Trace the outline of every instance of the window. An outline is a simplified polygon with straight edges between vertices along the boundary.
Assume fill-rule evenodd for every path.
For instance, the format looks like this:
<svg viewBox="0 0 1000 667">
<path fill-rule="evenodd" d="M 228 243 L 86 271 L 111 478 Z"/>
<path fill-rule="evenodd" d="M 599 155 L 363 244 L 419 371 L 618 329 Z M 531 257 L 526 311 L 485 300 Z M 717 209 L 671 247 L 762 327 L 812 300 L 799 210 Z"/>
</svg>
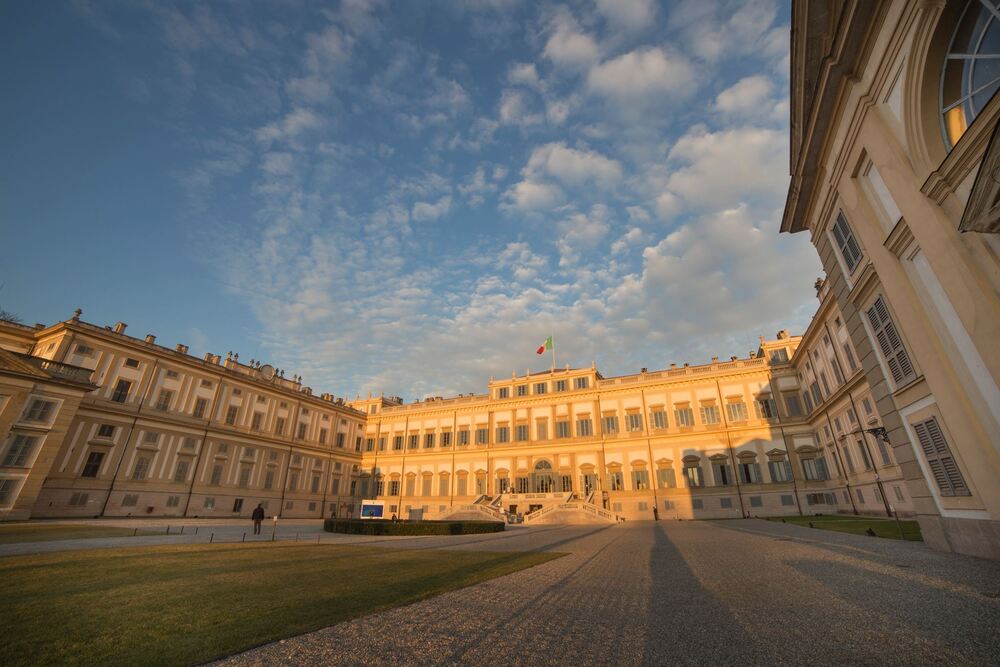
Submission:
<svg viewBox="0 0 1000 667">
<path fill-rule="evenodd" d="M 603 418 L 603 429 L 605 434 L 617 434 L 619 431 L 619 421 L 617 415 L 607 416 Z"/>
<path fill-rule="evenodd" d="M 652 428 L 661 430 L 667 428 L 668 426 L 667 416 L 665 411 L 661 409 L 654 409 L 650 416 Z"/>
<path fill-rule="evenodd" d="M 498 399 L 504 399 L 509 398 L 509 387 L 502 387 L 498 389 Z"/>
<path fill-rule="evenodd" d="M 622 491 L 624 487 L 623 484 L 623 476 L 621 471 L 616 471 L 608 473 L 608 481 L 611 491 Z"/>
<path fill-rule="evenodd" d="M 132 358 L 127 358 L 124 365 L 131 368 L 139 368 L 139 360 Z"/>
<path fill-rule="evenodd" d="M 391 480 L 389 483 L 389 496 L 398 496 L 400 492 L 400 480 Z"/>
<path fill-rule="evenodd" d="M 242 394 L 242 390 L 238 388 L 234 388 L 232 391 L 233 396 L 241 396 Z M 308 410 L 303 410 L 303 414 L 307 414 Z"/>
<path fill-rule="evenodd" d="M 803 398 L 805 403 L 806 409 L 807 414 L 812 412 L 813 408 L 813 404 L 809 392 L 803 392 Z"/>
<path fill-rule="evenodd" d="M 852 273 L 859 264 L 862 257 L 862 253 L 858 244 L 854 237 L 851 229 L 842 213 L 838 213 L 837 218 L 833 225 L 832 230 L 833 235 L 841 254 L 847 268 L 848 273 Z"/>
<path fill-rule="evenodd" d="M 845 446 L 843 449 L 843 455 L 848 471 L 852 474 L 856 472 L 854 462 L 849 449 Z"/>
<path fill-rule="evenodd" d="M 577 420 L 576 425 L 577 437 L 587 437 L 592 435 L 592 421 L 588 418 Z"/>
<path fill-rule="evenodd" d="M 277 417 L 275 421 L 275 434 L 279 436 L 283 436 L 285 429 L 285 419 L 282 417 Z"/>
<path fill-rule="evenodd" d="M 521 424 L 516 426 L 515 433 L 515 437 L 516 441 L 525 441 L 529 440 L 529 426 L 526 424 Z"/>
<path fill-rule="evenodd" d="M 98 429 L 97 433 L 98 437 L 105 438 L 113 438 L 115 432 L 116 426 L 109 424 L 101 424 Z"/>
<path fill-rule="evenodd" d="M 694 426 L 693 410 L 688 407 L 684 407 L 675 409 L 675 421 L 679 427 L 685 428 L 689 428 Z"/>
<path fill-rule="evenodd" d="M 936 484 L 942 496 L 969 496 L 971 493 L 957 464 L 936 418 L 932 417 L 913 426 L 926 460 Z"/>
<path fill-rule="evenodd" d="M 152 431 L 148 431 L 144 433 L 143 443 L 146 444 L 154 445 L 158 443 L 160 435 L 158 432 Z"/>
<path fill-rule="evenodd" d="M 228 425 L 235 425 L 237 419 L 239 407 L 237 406 L 228 406 L 225 422 Z"/>
<path fill-rule="evenodd" d="M 642 415 L 638 413 L 635 413 L 626 415 L 626 429 L 630 432 L 639 432 L 643 430 L 643 424 Z"/>
<path fill-rule="evenodd" d="M 272 469 L 268 469 L 265 473 L 263 485 L 263 489 L 269 490 L 273 488 L 274 482 L 275 471 Z"/>
<path fill-rule="evenodd" d="M 998 32 L 1000 28 L 995 18 L 990 20 L 995 14 L 992 3 L 972 1 L 967 3 L 953 37 L 942 70 L 940 107 L 942 118 L 942 129 L 946 145 L 949 149 L 955 145 L 1000 85 L 1000 79 L 993 65 L 996 61 Z"/>
<path fill-rule="evenodd" d="M 699 510 L 703 509 L 703 500 L 699 498 L 694 498 L 696 499 L 692 499 L 692 509 Z"/>
<path fill-rule="evenodd" d="M 190 464 L 186 459 L 178 461 L 174 476 L 174 482 L 186 482 Z"/>
<path fill-rule="evenodd" d="M 464 428 L 459 430 L 457 436 L 458 436 L 457 445 L 467 446 L 470 441 L 470 432 L 468 428 Z"/>
<path fill-rule="evenodd" d="M 331 478 L 331 494 L 335 495 L 339 494 L 339 488 L 340 480 L 336 478 Z"/>
<path fill-rule="evenodd" d="M 780 500 L 782 506 L 792 506 L 795 504 L 793 495 L 781 495 Z"/>
<path fill-rule="evenodd" d="M 82 477 L 93 478 L 97 477 L 105 455 L 105 452 L 90 452 L 81 474 Z"/>
<path fill-rule="evenodd" d="M 734 483 L 733 477 L 729 463 L 713 463 L 712 467 L 716 485 L 719 486 L 729 485 Z"/>
<path fill-rule="evenodd" d="M 761 476 L 759 464 L 754 462 L 752 463 L 742 463 L 738 464 L 738 468 L 741 481 L 746 484 L 754 484 L 761 483 Z"/>
<path fill-rule="evenodd" d="M 408 439 L 408 449 L 417 449 L 419 446 L 419 435 L 415 434 L 411 434 Z"/>
<path fill-rule="evenodd" d="M 556 380 L 555 383 L 555 392 L 565 392 L 567 389 L 567 384 L 566 380 Z"/>
<path fill-rule="evenodd" d="M 180 496 L 176 495 L 172 495 L 167 497 L 166 507 L 171 508 L 175 508 L 179 506 Z"/>
<path fill-rule="evenodd" d="M 234 501 L 232 512 L 237 513 L 241 512 L 244 500 L 243 498 L 236 498 Z"/>
<path fill-rule="evenodd" d="M 855 494 L 856 492 L 857 499 L 860 504 L 866 504 L 865 498 L 861 489 L 856 489 Z"/>
<path fill-rule="evenodd" d="M 555 422 L 556 430 L 556 438 L 568 438 L 571 436 L 570 427 L 570 422 L 567 420 L 561 420 Z"/>
<path fill-rule="evenodd" d="M 375 445 L 375 438 L 366 438 L 365 443 L 365 451 L 370 452 L 374 451 Z"/>
<path fill-rule="evenodd" d="M 883 466 L 887 466 L 892 465 L 893 462 L 887 445 L 883 439 L 876 437 L 876 440 Z"/>
<path fill-rule="evenodd" d="M 770 355 L 770 361 L 772 364 L 785 363 L 789 361 L 788 353 L 786 348 L 780 348 L 778 349 L 771 350 Z"/>
<path fill-rule="evenodd" d="M 165 411 L 169 410 L 170 404 L 174 393 L 170 390 L 162 389 L 159 394 L 158 399 L 155 405 L 155 409 L 162 411 Z"/>
<path fill-rule="evenodd" d="M 632 470 L 632 486 L 634 490 L 645 490 L 650 488 L 649 481 L 649 473 L 645 470 Z"/>
<path fill-rule="evenodd" d="M 792 481 L 792 472 L 790 463 L 786 460 L 782 460 L 778 461 L 768 461 L 768 467 L 770 476 L 773 483 L 787 482 Z"/>
<path fill-rule="evenodd" d="M 318 444 L 326 444 L 327 439 L 328 435 L 328 429 L 324 428 L 320 428 L 318 434 Z M 343 443 L 342 439 L 339 439 L 339 446 L 343 447 Z"/>
<path fill-rule="evenodd" d="M 287 488 L 293 491 L 297 491 L 299 488 L 299 472 L 295 471 L 290 473 L 288 480 Z"/>
<path fill-rule="evenodd" d="M 484 427 L 476 429 L 476 444 L 483 445 L 488 443 L 488 429 Z"/>
<path fill-rule="evenodd" d="M 676 483 L 675 472 L 673 468 L 659 468 L 657 471 L 657 479 L 660 488 L 676 488 Z"/>
<path fill-rule="evenodd" d="M 785 394 L 784 397 L 787 411 L 790 416 L 800 416 L 802 412 L 801 406 L 799 398 L 796 394 Z"/>
<path fill-rule="evenodd" d="M 851 343 L 845 342 L 842 345 L 843 352 L 849 368 L 851 372 L 856 371 L 858 367 L 857 362 L 850 344 Z"/>
<path fill-rule="evenodd" d="M 215 508 L 215 497 L 205 497 L 203 505 L 204 509 L 210 510 Z"/>
<path fill-rule="evenodd" d="M 51 418 L 55 403 L 39 399 L 36 399 L 32 401 L 24 419 L 25 421 L 44 422 L 48 422 Z"/>
<path fill-rule="evenodd" d="M 720 423 L 720 414 L 717 405 L 703 405 L 700 409 L 700 417 L 703 424 L 711 425 Z"/>
<path fill-rule="evenodd" d="M 521 396 L 528 396 L 528 385 L 524 384 L 525 385 L 518 385 L 516 388 L 516 395 L 520 397 Z"/>
<path fill-rule="evenodd" d="M 424 448 L 433 448 L 435 445 L 435 433 L 426 433 L 424 437 Z"/>
<path fill-rule="evenodd" d="M 802 465 L 805 479 L 814 481 L 821 480 L 829 480 L 829 475 L 824 456 L 813 459 L 807 459 L 802 461 Z"/>
<path fill-rule="evenodd" d="M 121 503 L 123 507 L 135 507 L 138 503 L 138 494 L 125 494 L 122 499 L 122 503 Z"/>
<path fill-rule="evenodd" d="M 704 480 L 702 470 L 700 465 L 696 463 L 686 463 L 683 471 L 688 487 L 695 488 L 704 487 Z"/>
<path fill-rule="evenodd" d="M 749 496 L 750 506 L 753 508 L 759 508 L 763 506 L 762 500 L 762 496 Z"/>
<path fill-rule="evenodd" d="M 884 360 L 897 386 L 903 385 L 916 377 L 915 371 L 910 361 L 906 350 L 891 318 L 883 297 L 879 296 L 866 313 Z"/>
<path fill-rule="evenodd" d="M 251 466 L 241 466 L 238 481 L 238 486 L 242 488 L 246 488 L 249 484 L 251 470 Z"/>
<path fill-rule="evenodd" d="M 207 407 L 207 399 L 200 397 L 195 400 L 193 411 L 193 416 L 196 418 L 203 418 Z"/>
<path fill-rule="evenodd" d="M 770 398 L 762 398 L 755 401 L 756 412 L 759 419 L 770 419 L 778 417 L 774 400 Z"/>
<path fill-rule="evenodd" d="M 220 454 L 227 454 L 228 452 L 228 443 L 222 442 L 218 444 L 217 451 Z"/>
<path fill-rule="evenodd" d="M 258 412 L 254 412 L 252 416 L 251 423 L 251 430 L 256 432 L 261 430 L 261 428 L 263 417 L 263 413 Z"/>
<path fill-rule="evenodd" d="M 319 473 L 314 473 L 312 477 L 311 482 L 310 491 L 313 493 L 318 493 L 320 488 L 321 481 L 321 477 Z"/>
<path fill-rule="evenodd" d="M 904 497 L 901 489 L 899 485 L 895 485 L 891 488 L 893 488 L 894 494 L 898 502 L 904 502 Z"/>
<path fill-rule="evenodd" d="M 202 379 L 200 382 L 200 386 L 203 387 L 208 388 L 212 388 L 213 385 L 211 381 L 207 379 Z"/>
<path fill-rule="evenodd" d="M 210 485 L 217 486 L 221 484 L 221 481 L 223 472 L 223 468 L 222 464 L 215 464 L 212 470 L 210 480 Z"/>
<path fill-rule="evenodd" d="M 723 509 L 730 509 L 733 507 L 732 502 L 732 498 L 727 497 L 725 498 L 720 498 L 720 507 Z"/>
<path fill-rule="evenodd" d="M 500 426 L 496 428 L 496 443 L 505 443 L 509 441 L 509 426 Z"/>
<path fill-rule="evenodd" d="M 149 469 L 150 461 L 148 457 L 141 456 L 136 459 L 133 470 L 132 477 L 133 480 L 140 481 L 145 480 L 147 474 Z"/>
<path fill-rule="evenodd" d="M 386 447 L 386 437 L 380 437 L 378 440 L 378 451 L 385 451 Z"/>
<path fill-rule="evenodd" d="M 547 440 L 547 421 L 538 421 L 536 424 L 536 439 L 540 441 Z"/>
<path fill-rule="evenodd" d="M 538 395 L 545 394 L 547 393 L 547 383 L 536 383 L 534 386 L 534 393 Z"/>
<path fill-rule="evenodd" d="M 579 377 L 574 379 L 574 388 L 578 390 L 585 389 L 589 387 L 589 377 Z"/>
<path fill-rule="evenodd" d="M 76 353 L 80 355 L 90 355 L 94 353 L 94 349 L 84 344 L 78 344 L 76 347 Z"/>
<path fill-rule="evenodd" d="M 304 440 L 306 436 L 308 424 L 306 423 L 299 423 L 297 427 L 296 439 L 300 440 Z"/>
<path fill-rule="evenodd" d="M 72 507 L 86 506 L 89 498 L 89 493 L 76 492 L 72 494 L 68 504 Z M 139 497 L 136 496 L 136 502 Z"/>
<path fill-rule="evenodd" d="M 862 441 L 858 440 L 856 444 L 859 454 L 861 460 L 866 471 L 867 470 L 871 470 L 873 466 L 868 454 L 867 448 Z"/>
<path fill-rule="evenodd" d="M 748 414 L 745 402 L 731 402 L 726 404 L 727 412 L 727 417 L 729 421 L 746 421 L 748 418 Z"/>
</svg>

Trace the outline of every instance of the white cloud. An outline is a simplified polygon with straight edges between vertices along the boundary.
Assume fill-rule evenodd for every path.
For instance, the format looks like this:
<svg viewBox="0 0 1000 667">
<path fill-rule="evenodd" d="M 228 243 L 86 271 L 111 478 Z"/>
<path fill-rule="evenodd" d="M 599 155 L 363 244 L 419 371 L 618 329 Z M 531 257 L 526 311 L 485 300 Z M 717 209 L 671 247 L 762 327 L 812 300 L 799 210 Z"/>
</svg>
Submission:
<svg viewBox="0 0 1000 667">
<path fill-rule="evenodd" d="M 541 84 L 537 70 L 534 63 L 516 63 L 510 67 L 508 74 L 508 82 L 513 85 L 521 85 L 533 88 L 539 88 Z"/>
<path fill-rule="evenodd" d="M 611 229 L 610 218 L 610 212 L 607 206 L 599 204 L 594 206 L 588 214 L 578 213 L 572 215 L 558 223 L 559 237 L 557 244 L 560 256 L 560 266 L 566 267 L 578 264 L 583 253 L 595 249 L 600 242 L 605 238 Z"/>
<path fill-rule="evenodd" d="M 548 175 L 568 185 L 579 186 L 590 183 L 603 188 L 610 188 L 622 179 L 622 167 L 617 161 L 606 157 L 595 151 L 567 147 L 563 142 L 546 144 L 534 150 L 525 169 L 526 173 L 532 175 Z"/>
<path fill-rule="evenodd" d="M 695 85 L 694 70 L 682 54 L 667 52 L 660 48 L 647 48 L 624 54 L 593 67 L 588 73 L 587 86 L 592 92 L 626 103 L 644 98 L 670 96 L 679 98 L 687 96 L 693 92 Z"/>
<path fill-rule="evenodd" d="M 564 201 L 564 195 L 561 189 L 555 185 L 529 180 L 523 180 L 515 184 L 504 193 L 500 209 L 510 212 L 514 211 L 531 212 L 554 209 Z"/>
<path fill-rule="evenodd" d="M 523 126 L 541 124 L 544 118 L 541 113 L 534 111 L 531 101 L 527 94 L 520 90 L 514 89 L 507 89 L 502 91 L 499 106 L 499 118 L 501 123 Z"/>
<path fill-rule="evenodd" d="M 288 81 L 285 87 L 288 94 L 302 101 L 310 103 L 317 103 L 327 100 L 331 92 L 331 87 L 328 81 L 316 76 L 306 76 L 308 77 L 294 78 Z"/>
<path fill-rule="evenodd" d="M 641 229 L 636 227 L 632 227 L 611 245 L 611 254 L 616 255 L 621 254 L 631 245 L 635 245 L 642 242 L 645 236 Z"/>
<path fill-rule="evenodd" d="M 544 55 L 558 66 L 574 68 L 585 67 L 597 61 L 600 56 L 600 50 L 594 38 L 581 30 L 579 25 L 573 17 L 566 11 L 561 11 L 554 16 L 550 24 L 550 36 L 544 48 Z"/>
<path fill-rule="evenodd" d="M 306 108 L 298 107 L 292 110 L 281 120 L 264 126 L 256 130 L 256 138 L 260 141 L 265 142 L 291 139 L 306 131 L 318 128 L 324 124 L 324 119 L 314 112 Z"/>
<path fill-rule="evenodd" d="M 618 27 L 631 31 L 641 30 L 653 26 L 655 18 L 655 7 L 651 0 L 596 0 L 596 9 L 610 23 Z"/>
<path fill-rule="evenodd" d="M 435 220 L 447 215 L 450 209 L 452 200 L 450 196 L 444 196 L 435 203 L 421 202 L 414 204 L 412 211 L 412 219 L 416 221 L 422 221 Z"/>
<path fill-rule="evenodd" d="M 724 90 L 716 97 L 715 106 L 721 112 L 737 115 L 749 115 L 759 111 L 774 91 L 774 85 L 769 78 L 759 75 L 744 78 L 732 86 Z"/>
</svg>

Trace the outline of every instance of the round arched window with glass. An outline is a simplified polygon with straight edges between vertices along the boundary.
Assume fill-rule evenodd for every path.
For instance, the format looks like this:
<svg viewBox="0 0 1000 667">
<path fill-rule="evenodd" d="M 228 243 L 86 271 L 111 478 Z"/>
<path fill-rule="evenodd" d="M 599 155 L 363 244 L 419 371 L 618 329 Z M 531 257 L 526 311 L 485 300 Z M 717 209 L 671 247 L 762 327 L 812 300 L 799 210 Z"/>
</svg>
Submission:
<svg viewBox="0 0 1000 667">
<path fill-rule="evenodd" d="M 951 150 L 969 126 L 1000 86 L 1000 0 L 968 0 L 957 26 L 946 57 L 942 74 L 941 91 L 942 124 L 946 146 Z"/>
</svg>

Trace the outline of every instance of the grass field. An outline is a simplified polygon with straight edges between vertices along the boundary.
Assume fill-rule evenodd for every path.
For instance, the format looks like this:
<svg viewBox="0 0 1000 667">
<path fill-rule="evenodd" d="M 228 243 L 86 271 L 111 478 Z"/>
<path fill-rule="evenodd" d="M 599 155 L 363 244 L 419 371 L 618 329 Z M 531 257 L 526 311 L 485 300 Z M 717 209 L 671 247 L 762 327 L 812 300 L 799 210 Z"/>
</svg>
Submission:
<svg viewBox="0 0 1000 667">
<path fill-rule="evenodd" d="M 771 521 L 785 522 L 808 527 L 811 521 L 814 528 L 864 535 L 870 527 L 878 537 L 894 539 L 900 539 L 900 532 L 895 520 L 847 515 L 822 515 L 818 516 L 772 517 Z M 918 522 L 911 520 L 900 520 L 903 533 L 902 539 L 913 541 L 923 541 Z"/>
<path fill-rule="evenodd" d="M 108 527 L 92 525 L 55 524 L 12 524 L 8 525 L 0 525 L 0 544 L 91 538 L 132 536 L 135 531 L 131 528 Z M 147 531 L 139 530 L 138 535 L 162 534 L 162 531 Z"/>
<path fill-rule="evenodd" d="M 179 545 L 54 553 L 0 558 L 0 599 L 4 599 L 4 665 L 113 664 L 174 665 L 199 663 L 262 644 L 490 579 L 556 558 L 559 554 L 429 550 L 411 551 L 344 546 L 267 543 L 230 545 Z"/>
</svg>

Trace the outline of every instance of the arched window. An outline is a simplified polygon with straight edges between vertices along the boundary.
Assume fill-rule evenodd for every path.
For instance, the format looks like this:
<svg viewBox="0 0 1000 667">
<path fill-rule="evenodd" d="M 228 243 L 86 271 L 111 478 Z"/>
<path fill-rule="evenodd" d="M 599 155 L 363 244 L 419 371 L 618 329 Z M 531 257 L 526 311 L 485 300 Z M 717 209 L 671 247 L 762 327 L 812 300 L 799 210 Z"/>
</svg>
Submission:
<svg viewBox="0 0 1000 667">
<path fill-rule="evenodd" d="M 949 149 L 954 146 L 1000 86 L 1000 10 L 992 0 L 968 0 L 957 26 L 946 56 L 941 77 L 941 103 L 942 125 L 946 144 Z"/>
<path fill-rule="evenodd" d="M 552 468 L 551 463 L 545 460 L 540 460 L 534 465 L 535 470 L 551 470 Z"/>
</svg>

